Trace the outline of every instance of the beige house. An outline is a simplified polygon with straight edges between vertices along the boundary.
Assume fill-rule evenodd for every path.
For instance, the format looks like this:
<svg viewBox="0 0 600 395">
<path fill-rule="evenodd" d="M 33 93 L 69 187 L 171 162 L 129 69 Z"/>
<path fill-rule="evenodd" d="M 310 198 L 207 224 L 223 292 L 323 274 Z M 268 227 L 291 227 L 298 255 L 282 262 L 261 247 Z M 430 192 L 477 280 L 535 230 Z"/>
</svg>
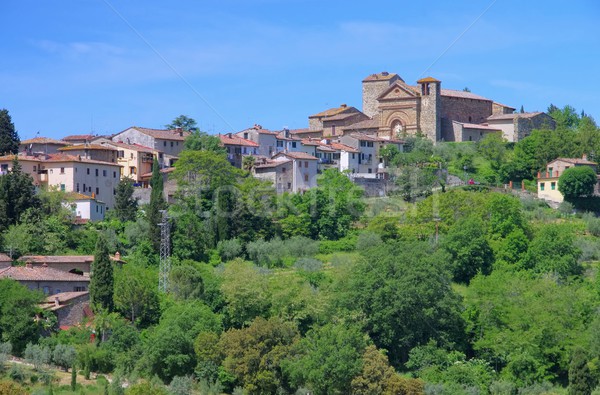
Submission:
<svg viewBox="0 0 600 395">
<path fill-rule="evenodd" d="M 224 146 L 227 152 L 227 159 L 234 167 L 241 168 L 242 166 L 243 157 L 248 156 L 257 156 L 259 153 L 259 144 L 255 142 L 236 135 L 231 133 L 221 135 L 223 134 L 218 135 L 222 146 Z"/>
<path fill-rule="evenodd" d="M 161 129 L 154 129 L 134 126 L 114 135 L 110 138 L 115 142 L 121 142 L 132 145 L 137 144 L 141 146 L 148 147 L 163 153 L 163 157 L 159 157 L 159 164 L 163 167 L 170 167 L 174 165 L 180 153 L 184 148 L 184 144 L 185 138 L 191 134 L 179 128 L 167 130 Z"/>
<path fill-rule="evenodd" d="M 582 158 L 558 158 L 547 164 L 545 172 L 539 172 L 537 180 L 538 198 L 557 203 L 563 202 L 564 198 L 558 189 L 560 177 L 566 169 L 573 167 L 584 166 L 590 166 L 595 172 L 597 169 L 597 163 L 589 161 L 585 156 Z M 598 189 L 598 185 L 595 186 L 596 194 Z"/>
<path fill-rule="evenodd" d="M 117 153 L 117 162 L 121 166 L 121 179 L 126 178 L 130 178 L 140 187 L 143 182 L 142 175 L 152 172 L 152 166 L 155 156 L 160 160 L 163 154 L 162 151 L 157 150 L 137 144 L 127 144 L 122 142 L 118 142 L 107 140 L 97 141 L 102 145 L 108 146 L 114 148 Z"/>
<path fill-rule="evenodd" d="M 83 159 L 93 160 L 107 162 L 116 163 L 117 155 L 117 150 L 113 147 L 97 144 L 79 144 L 63 147 L 58 149 L 59 152 L 66 154 L 80 157 Z"/>
<path fill-rule="evenodd" d="M 291 160 L 268 160 L 258 163 L 253 167 L 252 172 L 254 177 L 267 181 L 270 181 L 278 194 L 286 192 L 292 192 L 293 180 L 293 164 Z"/>
<path fill-rule="evenodd" d="M 108 209 L 113 208 L 115 203 L 115 190 L 120 178 L 120 164 L 87 159 L 72 155 L 58 154 L 32 156 L 19 154 L 17 158 L 24 171 L 32 176 L 34 184 L 39 187 L 55 188 L 65 192 L 75 192 L 90 196 L 105 203 Z M 5 172 L 12 169 L 13 154 L 0 157 L 0 170 Z"/>
<path fill-rule="evenodd" d="M 273 160 L 278 161 L 290 161 L 291 163 L 292 179 L 291 192 L 302 192 L 317 186 L 318 158 L 303 152 L 281 152 L 273 156 Z"/>
<path fill-rule="evenodd" d="M 68 143 L 69 144 L 82 144 L 91 143 L 97 136 L 90 134 L 82 134 L 80 135 L 70 135 L 63 138 L 61 139 L 64 141 Z"/>
</svg>

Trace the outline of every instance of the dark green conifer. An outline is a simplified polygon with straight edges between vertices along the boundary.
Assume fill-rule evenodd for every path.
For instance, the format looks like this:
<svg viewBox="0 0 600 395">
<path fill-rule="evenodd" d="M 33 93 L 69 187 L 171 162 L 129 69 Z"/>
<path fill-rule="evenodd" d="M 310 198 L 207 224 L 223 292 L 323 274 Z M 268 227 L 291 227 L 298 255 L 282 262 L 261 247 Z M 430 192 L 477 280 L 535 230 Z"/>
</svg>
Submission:
<svg viewBox="0 0 600 395">
<path fill-rule="evenodd" d="M 90 281 L 90 298 L 92 307 L 96 311 L 103 309 L 112 312 L 114 307 L 113 299 L 114 287 L 113 267 L 110 258 L 106 239 L 104 235 L 100 233 L 96 246 Z"/>
</svg>

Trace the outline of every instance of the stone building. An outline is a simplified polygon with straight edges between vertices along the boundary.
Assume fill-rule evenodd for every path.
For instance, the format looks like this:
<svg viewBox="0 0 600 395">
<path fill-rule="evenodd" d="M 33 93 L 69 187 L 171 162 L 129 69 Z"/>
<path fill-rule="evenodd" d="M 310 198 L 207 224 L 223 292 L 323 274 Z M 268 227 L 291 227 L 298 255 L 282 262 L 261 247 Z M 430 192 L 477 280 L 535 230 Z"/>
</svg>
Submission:
<svg viewBox="0 0 600 395">
<path fill-rule="evenodd" d="M 64 292 L 76 292 L 87 291 L 90 283 L 90 277 L 86 275 L 80 275 L 48 267 L 46 264 L 39 267 L 34 267 L 29 263 L 24 266 L 12 266 L 0 270 L 0 278 L 12 279 L 18 282 L 32 290 L 39 290 L 48 295 Z"/>
<path fill-rule="evenodd" d="M 53 312 L 57 318 L 57 324 L 61 330 L 65 330 L 73 326 L 79 325 L 85 318 L 90 318 L 93 316 L 90 305 L 89 291 L 81 291 L 79 292 L 63 292 L 49 296 L 38 306 L 42 309 Z"/>
<path fill-rule="evenodd" d="M 532 130 L 544 128 L 555 129 L 556 123 L 552 117 L 542 112 L 531 112 L 527 113 L 512 113 L 494 114 L 485 119 L 488 126 L 501 130 L 504 138 L 510 142 L 517 142 L 530 135 Z"/>
<path fill-rule="evenodd" d="M 504 132 L 505 128 L 499 125 L 499 119 L 512 119 L 515 131 L 504 133 L 510 137 L 508 141 L 517 141 L 530 133 L 531 129 L 542 126 L 543 122 L 528 122 L 527 119 L 546 120 L 547 118 L 537 115 L 510 118 L 514 112 L 514 108 L 470 92 L 442 88 L 442 82 L 432 77 L 420 78 L 414 86 L 406 83 L 398 74 L 383 72 L 368 76 L 362 82 L 362 111 L 351 106 L 343 105 L 309 116 L 309 129 L 294 131 L 299 137 L 307 138 L 341 136 L 351 133 L 375 134 L 384 138 L 394 138 L 405 135 L 413 135 L 420 132 L 434 141 L 477 141 L 490 133 Z"/>
</svg>

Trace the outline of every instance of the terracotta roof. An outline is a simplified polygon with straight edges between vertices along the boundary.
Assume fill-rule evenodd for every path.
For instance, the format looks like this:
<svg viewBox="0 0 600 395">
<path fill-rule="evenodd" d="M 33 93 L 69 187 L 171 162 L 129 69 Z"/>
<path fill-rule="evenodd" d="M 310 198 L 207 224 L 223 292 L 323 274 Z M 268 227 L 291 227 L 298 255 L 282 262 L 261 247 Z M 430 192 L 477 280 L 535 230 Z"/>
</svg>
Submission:
<svg viewBox="0 0 600 395">
<path fill-rule="evenodd" d="M 24 255 L 17 260 L 20 262 L 43 263 L 91 263 L 94 259 L 94 255 L 77 255 L 55 256 L 27 255 Z"/>
<path fill-rule="evenodd" d="M 70 135 L 63 138 L 61 139 L 64 141 L 77 140 L 91 140 L 95 138 L 96 137 L 95 135 L 87 134 L 83 134 L 81 135 Z"/>
<path fill-rule="evenodd" d="M 510 109 L 515 110 L 515 108 L 511 106 L 506 105 L 498 102 L 493 102 L 494 105 L 495 103 L 495 105 Z"/>
<path fill-rule="evenodd" d="M 586 159 L 580 158 L 558 158 L 550 162 L 551 163 L 557 161 L 562 161 L 578 165 L 591 165 L 595 166 L 598 164 L 595 162 L 593 162 Z"/>
<path fill-rule="evenodd" d="M 479 124 L 465 123 L 454 121 L 453 122 L 458 124 L 462 124 L 464 128 L 469 129 L 477 129 L 495 131 L 501 131 L 501 129 L 495 128 L 487 125 Z"/>
<path fill-rule="evenodd" d="M 377 115 L 371 119 L 367 119 L 347 126 L 343 127 L 343 130 L 356 130 L 371 129 L 375 129 L 379 128 L 379 119 Z"/>
<path fill-rule="evenodd" d="M 346 112 L 350 110 L 356 110 L 351 112 L 355 112 L 359 111 L 354 107 L 350 106 L 345 105 L 347 104 L 342 104 L 340 107 L 334 108 L 329 109 L 313 115 L 309 116 L 309 118 L 314 118 L 329 117 L 340 114 Z"/>
<path fill-rule="evenodd" d="M 175 167 L 169 167 L 161 169 L 160 168 L 160 173 L 165 174 L 167 174 L 173 172 L 175 169 Z M 142 178 L 148 178 L 152 176 L 152 172 L 147 173 L 141 175 Z"/>
<path fill-rule="evenodd" d="M 60 151 L 64 151 L 85 150 L 101 150 L 116 151 L 116 149 L 112 147 L 108 147 L 104 145 L 100 144 L 78 144 L 74 145 L 71 145 L 63 147 L 58 149 Z"/>
<path fill-rule="evenodd" d="M 301 152 L 281 152 L 276 154 L 273 157 L 285 156 L 293 159 L 312 160 L 317 160 L 319 159 L 307 153 Z"/>
<path fill-rule="evenodd" d="M 279 132 L 269 130 L 267 129 L 263 129 L 262 126 L 258 125 L 255 125 L 255 126 L 248 128 L 236 133 L 237 134 L 243 133 L 246 132 L 255 131 L 260 134 L 264 134 L 275 135 Z"/>
<path fill-rule="evenodd" d="M 62 281 L 69 282 L 73 281 L 84 282 L 89 282 L 90 280 L 89 276 L 79 275 L 64 271 L 44 266 L 39 267 L 13 266 L 0 271 L 0 278 L 9 278 L 18 281 Z"/>
<path fill-rule="evenodd" d="M 389 73 L 384 71 L 384 72 L 379 73 L 370 75 L 363 80 L 363 82 L 374 81 L 382 81 L 389 80 L 397 76 L 399 76 L 395 73 Z"/>
<path fill-rule="evenodd" d="M 224 135 L 220 134 L 218 136 L 220 139 L 222 144 L 227 145 L 234 145 L 254 147 L 259 147 L 259 144 L 247 139 L 242 138 L 237 136 L 233 134 L 228 134 Z"/>
<path fill-rule="evenodd" d="M 48 144 L 65 145 L 69 145 L 70 143 L 63 141 L 45 137 L 36 137 L 31 139 L 25 140 L 20 142 L 20 145 L 39 144 Z"/>
<path fill-rule="evenodd" d="M 405 142 L 401 140 L 389 138 L 384 138 L 376 136 L 374 136 L 362 133 L 351 133 L 350 136 L 359 140 L 366 141 L 389 143 L 404 144 Z"/>
<path fill-rule="evenodd" d="M 290 160 L 281 160 L 277 161 L 269 161 L 265 163 L 255 166 L 255 169 L 270 168 L 272 168 L 289 163 L 292 161 Z"/>
<path fill-rule="evenodd" d="M 441 81 L 434 78 L 430 76 L 423 78 L 418 80 L 417 83 L 421 83 L 432 82 L 441 82 Z"/>
<path fill-rule="evenodd" d="M 170 140 L 175 140 L 182 141 L 192 133 L 186 131 L 174 129 L 167 130 L 163 129 L 155 129 L 133 126 L 115 135 L 116 136 L 125 131 L 130 129 L 134 129 L 142 133 L 157 139 Z"/>
<path fill-rule="evenodd" d="M 340 143 L 336 143 L 332 142 L 331 145 L 331 147 L 337 150 L 342 151 L 357 153 L 358 153 L 361 151 L 359 150 L 344 144 Z"/>
<path fill-rule="evenodd" d="M 127 144 L 120 141 L 117 142 L 111 141 L 108 142 L 103 142 L 100 144 L 105 145 L 112 145 L 118 147 L 124 148 L 140 152 L 163 152 L 159 150 L 158 150 L 145 146 L 135 143 L 133 144 Z"/>
<path fill-rule="evenodd" d="M 66 192 L 65 195 L 68 199 L 79 200 L 93 200 L 97 201 L 97 199 L 87 195 L 81 193 L 75 192 Z"/>
<path fill-rule="evenodd" d="M 54 303 L 58 299 L 59 304 L 62 304 L 78 297 L 89 294 L 89 291 L 81 291 L 77 292 L 73 291 L 74 292 L 63 292 L 48 296 L 45 300 L 48 303 Z"/>
<path fill-rule="evenodd" d="M 322 120 L 325 121 L 332 121 L 343 120 L 356 115 L 361 114 L 360 110 L 359 112 L 343 113 L 331 116 L 326 117 Z"/>
<path fill-rule="evenodd" d="M 62 162 L 74 162 L 89 163 L 107 165 L 112 166 L 121 167 L 121 165 L 115 163 L 103 161 L 86 159 L 78 156 L 60 153 L 56 154 L 51 154 L 35 156 L 36 155 L 32 155 L 18 154 L 18 161 L 24 161 L 45 163 Z M 16 155 L 8 155 L 0 156 L 0 161 L 12 161 Z"/>
<path fill-rule="evenodd" d="M 327 152 L 335 152 L 336 150 L 330 146 L 326 144 L 322 144 L 316 147 L 317 150 Z"/>
<path fill-rule="evenodd" d="M 12 262 L 12 260 L 7 254 L 1 253 L 0 254 L 0 262 Z"/>
<path fill-rule="evenodd" d="M 476 100 L 489 101 L 491 102 L 492 100 L 486 98 L 472 93 L 470 92 L 461 91 L 446 89 L 441 89 L 441 96 L 460 98 L 471 99 Z"/>
<path fill-rule="evenodd" d="M 302 128 L 298 129 L 291 129 L 289 130 L 290 134 L 308 134 L 319 133 L 323 131 L 320 129 L 316 130 L 312 130 L 308 128 Z"/>
<path fill-rule="evenodd" d="M 310 146 L 317 146 L 321 145 L 321 142 L 317 140 L 313 140 L 309 138 L 304 138 L 306 139 L 302 139 L 301 142 L 303 145 Z"/>
<path fill-rule="evenodd" d="M 487 118 L 487 120 L 502 120 L 518 118 L 531 118 L 544 113 L 542 112 L 530 112 L 526 113 L 522 113 L 504 114 L 500 114 L 492 115 Z"/>
</svg>

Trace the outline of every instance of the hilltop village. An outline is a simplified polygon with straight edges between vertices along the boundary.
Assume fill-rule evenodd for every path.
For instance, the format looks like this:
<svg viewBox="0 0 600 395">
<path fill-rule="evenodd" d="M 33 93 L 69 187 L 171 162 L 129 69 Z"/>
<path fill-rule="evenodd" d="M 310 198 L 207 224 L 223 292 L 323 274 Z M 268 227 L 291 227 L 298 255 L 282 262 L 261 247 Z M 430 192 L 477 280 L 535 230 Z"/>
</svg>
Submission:
<svg viewBox="0 0 600 395">
<path fill-rule="evenodd" d="M 555 121 L 544 112 L 517 113 L 514 108 L 472 93 L 442 88 L 442 82 L 431 77 L 418 80 L 415 85 L 407 84 L 398 74 L 383 72 L 367 76 L 362 82 L 362 110 L 345 104 L 308 116 L 308 127 L 303 129 L 268 130 L 257 124 L 239 132 L 219 134 L 220 143 L 225 148 L 229 162 L 235 167 L 242 168 L 246 157 L 252 157 L 250 170 L 255 177 L 270 181 L 278 193 L 305 191 L 317 185 L 317 175 L 330 168 L 345 172 L 356 182 L 387 178 L 387 166 L 382 151 L 393 145 L 401 153 L 404 149 L 404 137 L 421 134 L 435 142 L 477 142 L 489 134 L 498 133 L 508 142 L 518 142 L 538 128 L 554 128 Z M 148 188 L 153 162 L 157 162 L 167 180 L 190 132 L 182 129 L 167 130 L 133 126 L 112 135 L 70 135 L 58 140 L 40 136 L 20 142 L 18 157 L 24 172 L 32 176 L 36 187 L 53 187 L 70 194 L 76 205 L 75 215 L 84 220 L 102 220 L 105 212 L 115 206 L 115 187 L 122 178 L 132 179 L 136 188 Z M 10 171 L 14 155 L 0 156 L 0 172 Z M 139 195 L 143 203 L 148 201 L 142 190 Z M 165 193 L 172 194 L 176 187 L 172 185 Z"/>
</svg>

